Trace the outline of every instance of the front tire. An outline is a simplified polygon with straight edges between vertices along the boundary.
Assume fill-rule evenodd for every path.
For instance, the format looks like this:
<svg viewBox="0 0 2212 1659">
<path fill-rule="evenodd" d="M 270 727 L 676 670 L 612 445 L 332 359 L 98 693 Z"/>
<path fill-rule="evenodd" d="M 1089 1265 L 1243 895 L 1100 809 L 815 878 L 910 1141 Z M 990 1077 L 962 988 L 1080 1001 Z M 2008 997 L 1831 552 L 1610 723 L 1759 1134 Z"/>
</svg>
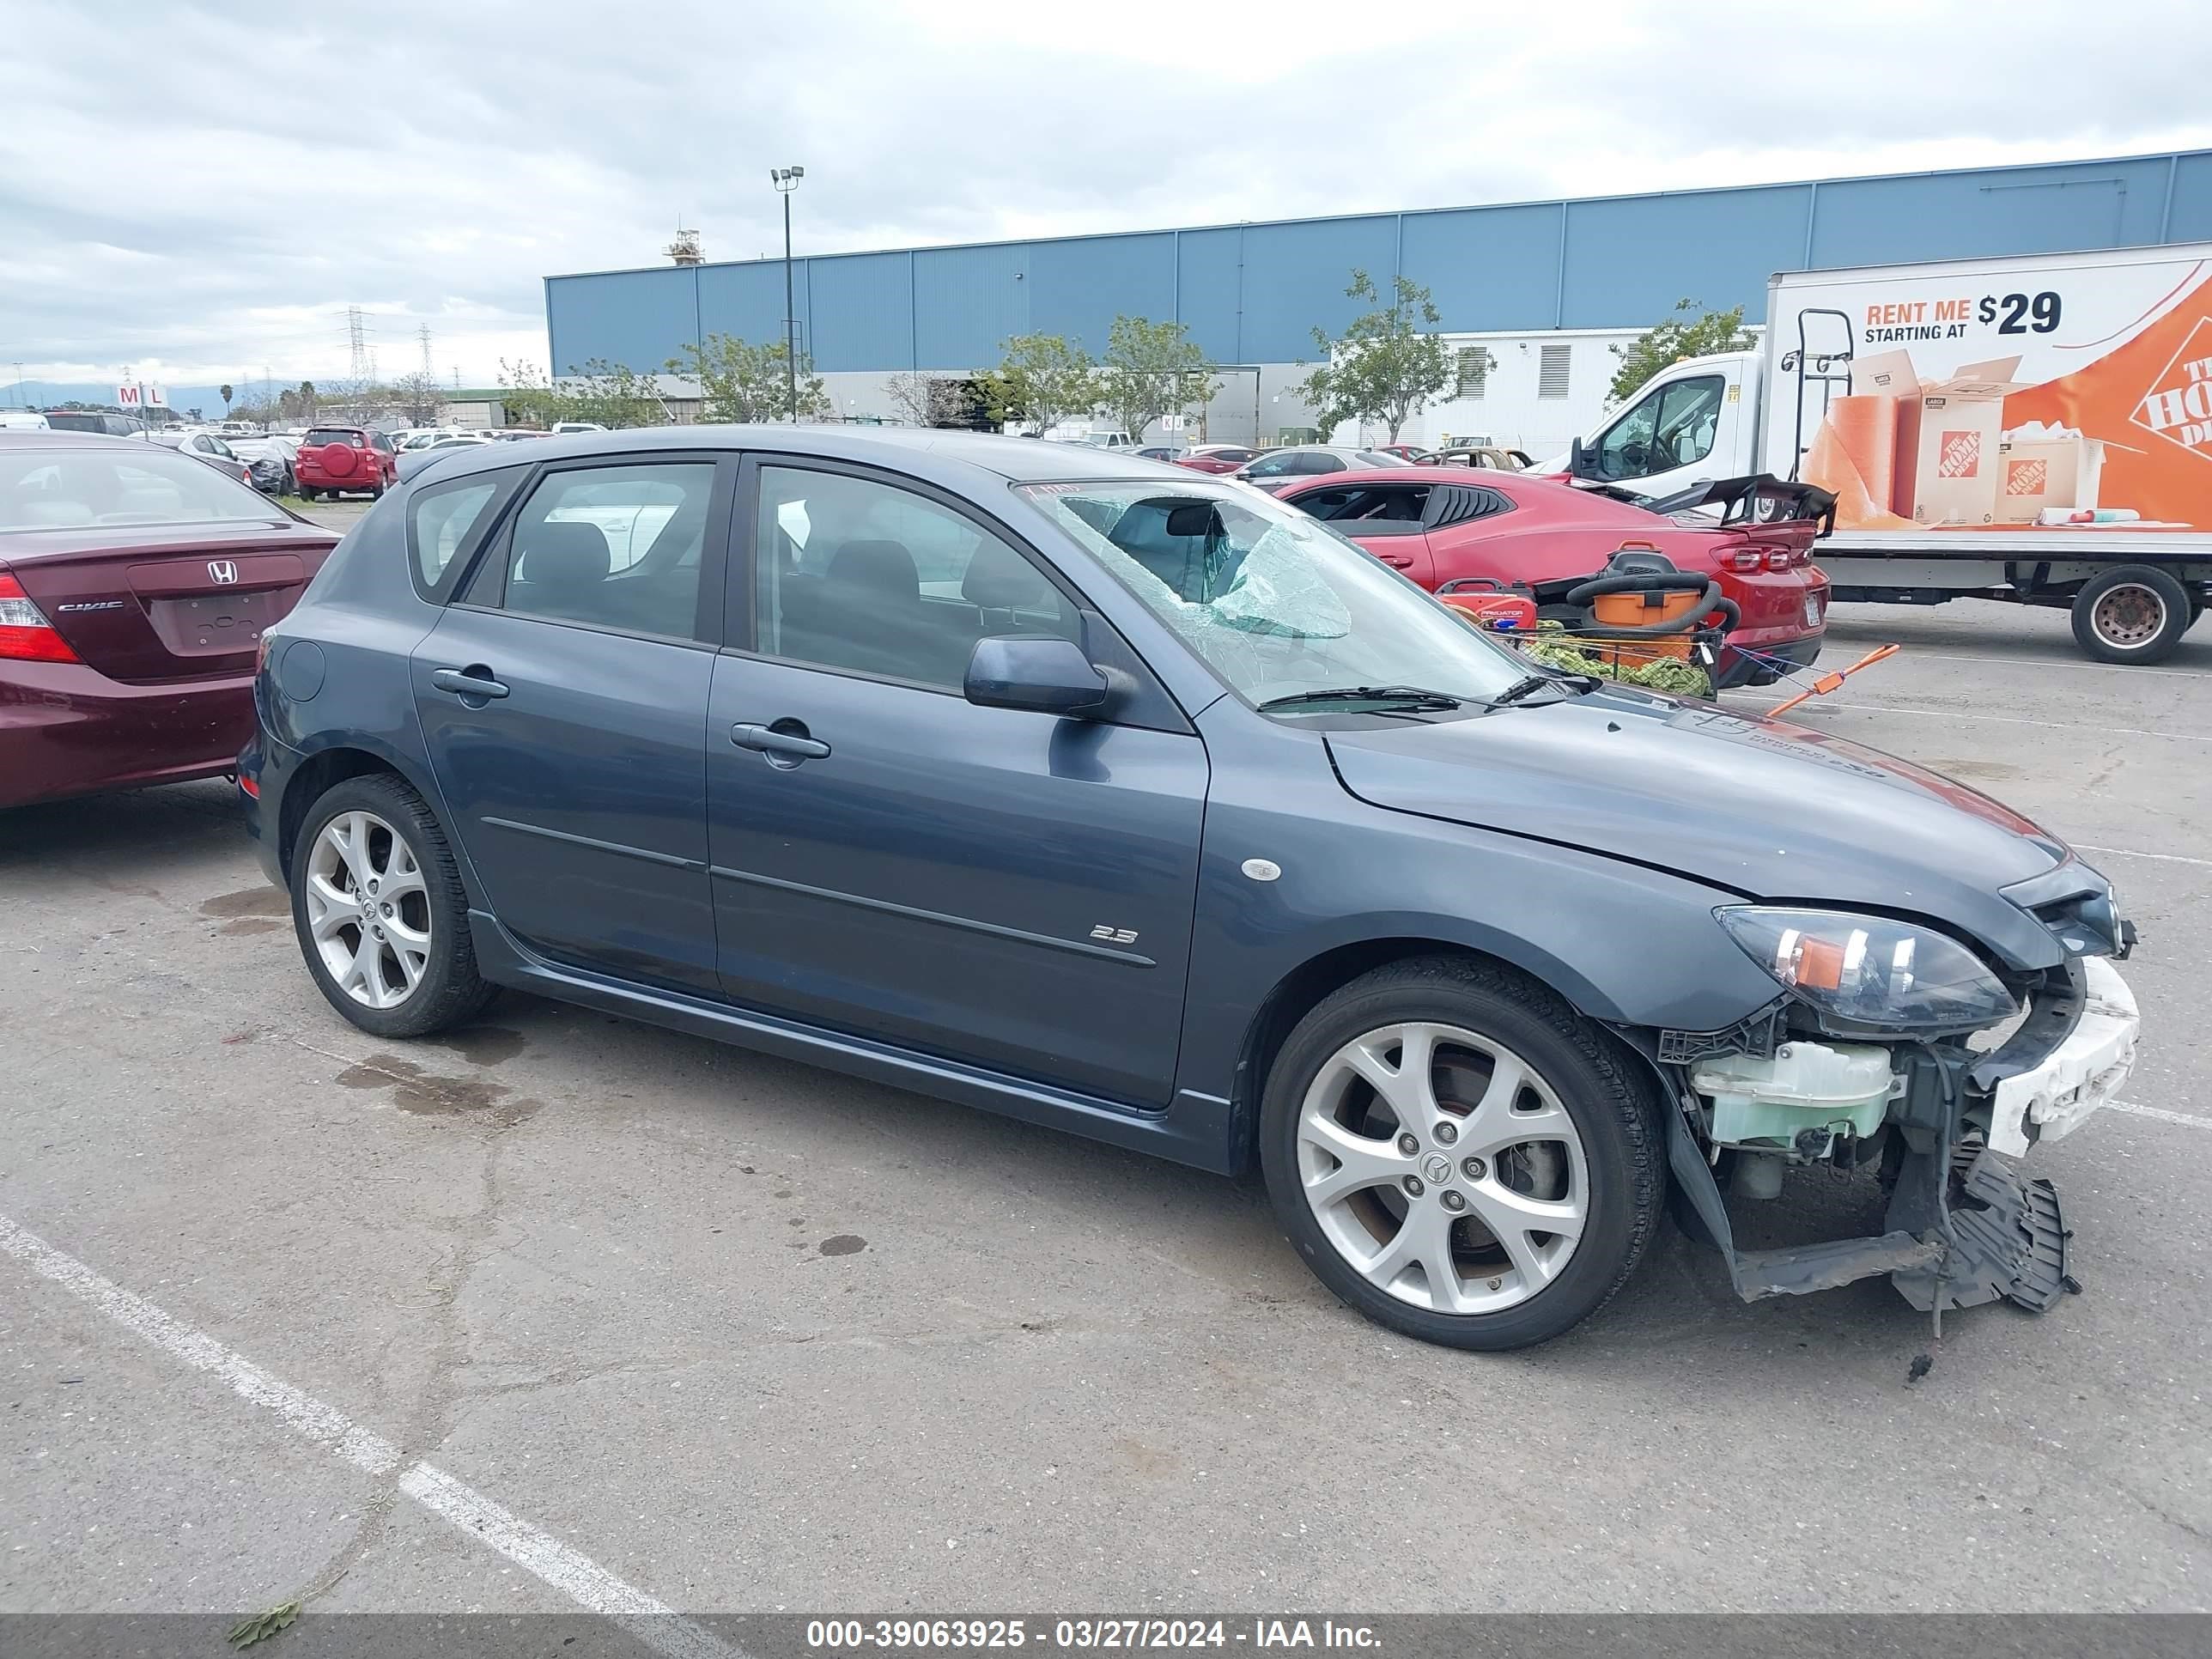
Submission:
<svg viewBox="0 0 2212 1659">
<path fill-rule="evenodd" d="M 2072 606 L 2072 630 L 2081 650 L 2094 659 L 2115 664 L 2151 664 L 2169 657 L 2192 620 L 2190 594 L 2172 575 L 2153 566 L 2121 567 L 2099 574 L 2081 587 Z"/>
<path fill-rule="evenodd" d="M 1285 1042 L 1267 1078 L 1259 1128 L 1261 1165 L 1275 1215 L 1309 1267 L 1345 1303 L 1380 1324 L 1427 1341 L 1483 1352 L 1530 1346 L 1563 1334 L 1604 1304 L 1629 1277 L 1651 1237 L 1664 1197 L 1662 1136 L 1656 1093 L 1599 1030 L 1551 992 L 1502 966 L 1435 957 L 1388 965 L 1343 988 L 1310 1011 Z"/>
<path fill-rule="evenodd" d="M 343 780 L 320 796 L 306 816 L 291 858 L 291 889 L 295 933 L 311 975 L 334 1008 L 358 1028 L 386 1039 L 417 1037 L 465 1022 L 483 1009 L 494 990 L 478 974 L 468 926 L 468 903 L 449 845 L 432 811 L 415 791 L 398 777 L 372 774 Z"/>
</svg>

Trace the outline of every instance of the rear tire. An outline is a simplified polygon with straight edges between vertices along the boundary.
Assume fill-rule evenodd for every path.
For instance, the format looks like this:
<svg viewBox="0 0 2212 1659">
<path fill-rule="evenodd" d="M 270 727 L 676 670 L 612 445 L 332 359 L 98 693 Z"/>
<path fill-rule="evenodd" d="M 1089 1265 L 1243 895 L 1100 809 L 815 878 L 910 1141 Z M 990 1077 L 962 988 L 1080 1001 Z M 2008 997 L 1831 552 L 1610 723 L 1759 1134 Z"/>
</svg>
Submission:
<svg viewBox="0 0 2212 1659">
<path fill-rule="evenodd" d="M 2153 566 L 2123 567 L 2100 574 L 2081 587 L 2071 608 L 2072 629 L 2081 651 L 2096 660 L 2118 664 L 2152 664 L 2169 657 L 2192 620 L 2190 594 L 2172 575 Z"/>
<path fill-rule="evenodd" d="M 305 817 L 291 856 L 290 880 L 295 934 L 312 978 L 335 1009 L 361 1030 L 384 1038 L 414 1038 L 464 1023 L 483 1010 L 495 989 L 478 974 L 468 922 L 468 902 L 450 847 L 428 804 L 404 781 L 386 773 L 343 779 L 315 800 Z"/>
<path fill-rule="evenodd" d="M 319 498 L 319 492 L 313 488 L 301 487 L 298 490 L 299 497 L 307 502 L 314 503 Z"/>
<path fill-rule="evenodd" d="M 1594 1313 L 1626 1283 L 1651 1238 L 1666 1194 L 1661 1116 L 1652 1088 L 1598 1029 L 1549 990 L 1498 964 L 1431 957 L 1382 967 L 1330 995 L 1300 1021 L 1269 1070 L 1258 1124 L 1261 1168 L 1278 1220 L 1308 1266 L 1342 1301 L 1379 1324 L 1424 1340 L 1472 1350 L 1503 1351 L 1550 1340 Z"/>
</svg>

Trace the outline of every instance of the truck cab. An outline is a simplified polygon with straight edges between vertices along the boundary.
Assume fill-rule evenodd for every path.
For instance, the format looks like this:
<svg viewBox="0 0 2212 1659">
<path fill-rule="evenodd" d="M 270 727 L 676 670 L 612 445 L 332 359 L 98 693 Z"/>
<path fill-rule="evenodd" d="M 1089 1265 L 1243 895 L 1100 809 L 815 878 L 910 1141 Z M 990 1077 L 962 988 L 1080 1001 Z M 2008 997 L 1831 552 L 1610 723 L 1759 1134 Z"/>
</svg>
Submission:
<svg viewBox="0 0 2212 1659">
<path fill-rule="evenodd" d="M 1659 373 L 1580 445 L 1577 462 L 1570 468 L 1579 479 L 1626 487 L 1648 496 L 1662 497 L 1696 484 L 1755 472 L 1760 358 L 1756 351 L 1740 351 L 1686 359 Z"/>
</svg>

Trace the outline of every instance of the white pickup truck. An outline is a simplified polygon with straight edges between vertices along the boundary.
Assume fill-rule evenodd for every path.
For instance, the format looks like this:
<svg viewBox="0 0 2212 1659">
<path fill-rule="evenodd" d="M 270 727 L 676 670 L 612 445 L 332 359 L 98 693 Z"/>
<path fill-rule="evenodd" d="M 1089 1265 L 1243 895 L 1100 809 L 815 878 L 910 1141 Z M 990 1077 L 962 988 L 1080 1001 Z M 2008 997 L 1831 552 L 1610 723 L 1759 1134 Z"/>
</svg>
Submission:
<svg viewBox="0 0 2212 1659">
<path fill-rule="evenodd" d="M 1836 496 L 1834 526 L 1820 555 L 1838 601 L 1936 604 L 1966 596 L 2069 609 L 2081 649 L 2109 663 L 2149 664 L 2167 656 L 2212 597 L 2212 243 L 1782 274 L 1772 277 L 1759 349 L 1686 360 L 1662 370 L 1553 465 L 1584 482 L 1660 499 L 1715 481 L 1759 472 L 1815 485 Z"/>
</svg>

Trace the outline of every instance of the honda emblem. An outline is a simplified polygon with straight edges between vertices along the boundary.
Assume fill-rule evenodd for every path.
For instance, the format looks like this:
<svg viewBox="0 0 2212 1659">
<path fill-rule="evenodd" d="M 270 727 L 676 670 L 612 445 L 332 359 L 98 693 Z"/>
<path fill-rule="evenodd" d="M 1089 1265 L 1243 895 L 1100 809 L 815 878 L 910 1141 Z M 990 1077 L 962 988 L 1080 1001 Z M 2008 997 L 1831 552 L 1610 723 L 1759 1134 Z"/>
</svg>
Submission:
<svg viewBox="0 0 2212 1659">
<path fill-rule="evenodd" d="M 217 585 L 233 585 L 238 580 L 238 566 L 234 561 L 222 560 L 208 562 L 207 569 L 210 580 Z"/>
</svg>

